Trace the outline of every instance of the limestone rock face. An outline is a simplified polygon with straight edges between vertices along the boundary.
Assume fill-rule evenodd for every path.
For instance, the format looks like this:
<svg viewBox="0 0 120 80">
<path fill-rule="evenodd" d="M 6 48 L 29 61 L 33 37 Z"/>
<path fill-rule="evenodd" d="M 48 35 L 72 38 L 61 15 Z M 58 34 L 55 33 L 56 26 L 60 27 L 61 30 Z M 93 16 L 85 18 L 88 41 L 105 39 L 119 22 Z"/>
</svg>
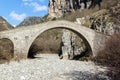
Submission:
<svg viewBox="0 0 120 80">
<path fill-rule="evenodd" d="M 51 18 L 56 17 L 61 17 L 62 15 L 62 9 L 65 4 L 65 0 L 50 0 L 49 3 L 49 16 L 47 17 L 53 17 Z"/>
<path fill-rule="evenodd" d="M 106 35 L 110 35 L 120 32 L 120 28 L 119 23 L 120 25 L 120 19 L 119 21 L 120 18 L 119 17 L 120 13 L 118 12 L 120 10 L 118 8 L 118 6 L 117 9 L 116 8 L 117 7 L 112 7 L 114 8 L 111 8 L 111 10 L 103 9 L 96 12 L 88 16 L 87 16 L 80 18 L 76 18 L 76 22 L 75 23 L 86 26 L 92 29 L 97 31 L 98 32 L 102 33 Z M 114 9 L 116 9 L 117 11 L 115 13 Z"/>
<path fill-rule="evenodd" d="M 80 9 L 80 0 L 50 0 L 49 3 L 49 16 L 48 17 L 52 18 L 57 17 L 55 18 L 61 17 L 64 13 L 73 11 L 79 9 Z"/>
<path fill-rule="evenodd" d="M 64 58 L 68 59 L 70 54 L 71 54 L 72 48 L 71 42 L 70 37 L 71 39 L 70 35 L 71 36 L 69 31 L 65 30 L 63 31 L 62 40 L 63 45 L 62 48 L 62 52 L 63 58 Z"/>
<path fill-rule="evenodd" d="M 120 31 L 120 27 L 116 25 L 120 24 L 119 23 L 119 19 L 118 21 L 119 17 L 118 19 L 112 15 L 114 14 L 112 13 L 108 10 L 102 10 L 100 11 L 99 11 L 92 16 L 90 17 L 90 21 L 91 23 L 90 28 L 102 33 L 107 35 L 111 35 L 119 31 Z M 98 15 L 95 15 L 96 14 Z"/>
<path fill-rule="evenodd" d="M 62 41 L 62 45 L 63 43 L 62 48 L 62 55 L 63 59 L 72 59 L 76 56 L 81 54 L 81 53 L 85 51 L 86 48 L 84 44 L 83 43 L 82 39 L 78 40 L 79 42 L 79 44 L 77 43 L 76 42 L 77 37 L 76 34 L 67 30 L 63 30 Z"/>
</svg>

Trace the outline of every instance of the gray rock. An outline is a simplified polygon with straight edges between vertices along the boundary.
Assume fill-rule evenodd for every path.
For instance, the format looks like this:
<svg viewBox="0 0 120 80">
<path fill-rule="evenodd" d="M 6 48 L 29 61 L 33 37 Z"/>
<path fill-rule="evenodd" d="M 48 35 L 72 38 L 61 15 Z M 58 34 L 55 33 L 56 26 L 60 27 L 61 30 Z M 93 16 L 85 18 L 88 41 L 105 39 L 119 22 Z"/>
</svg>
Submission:
<svg viewBox="0 0 120 80">
<path fill-rule="evenodd" d="M 62 49 L 62 55 L 64 59 L 72 59 L 75 57 L 73 56 L 79 55 L 84 51 L 85 51 L 86 48 L 84 44 L 83 46 L 83 42 L 81 38 L 80 40 L 79 43 L 79 46 L 75 43 L 76 39 L 76 34 L 71 32 L 67 30 L 63 30 L 62 41 L 63 44 Z"/>
<path fill-rule="evenodd" d="M 101 66 L 97 66 L 92 62 L 86 62 L 71 60 L 63 60 L 59 59 L 58 55 L 54 54 L 41 54 L 36 56 L 40 58 L 32 59 L 21 60 L 20 62 L 17 62 L 13 61 L 8 64 L 0 64 L 0 80 L 110 80 L 107 76 L 103 74 L 104 73 L 107 69 L 107 68 Z M 98 73 L 103 73 L 101 74 L 100 74 Z M 102 72 L 101 70 L 102 68 Z M 93 79 L 94 78 L 96 79 Z"/>
</svg>

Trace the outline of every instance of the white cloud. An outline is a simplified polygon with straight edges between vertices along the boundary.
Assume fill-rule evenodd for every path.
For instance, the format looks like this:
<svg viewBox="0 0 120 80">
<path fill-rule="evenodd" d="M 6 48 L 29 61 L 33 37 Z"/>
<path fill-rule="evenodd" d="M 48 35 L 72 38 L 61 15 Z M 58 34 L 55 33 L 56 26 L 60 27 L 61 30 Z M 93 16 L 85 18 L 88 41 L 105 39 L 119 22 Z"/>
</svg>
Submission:
<svg viewBox="0 0 120 80">
<path fill-rule="evenodd" d="M 32 4 L 31 2 L 31 6 L 34 8 L 34 12 L 41 11 L 47 11 L 48 7 L 47 9 L 47 6 L 43 5 L 39 5 L 37 2 L 33 2 Z"/>
<path fill-rule="evenodd" d="M 15 27 L 17 26 L 13 24 L 12 26 Z"/>
<path fill-rule="evenodd" d="M 39 0 L 40 2 L 44 2 L 46 0 Z"/>
<path fill-rule="evenodd" d="M 14 20 L 21 21 L 26 17 L 26 14 L 25 13 L 19 14 L 18 14 L 14 11 L 12 11 L 9 16 L 13 18 Z"/>
<path fill-rule="evenodd" d="M 25 7 L 26 6 L 30 6 L 30 5 L 28 2 L 24 2 Z"/>
<path fill-rule="evenodd" d="M 24 2 L 33 2 L 33 0 L 21 0 Z M 41 2 L 44 2 L 46 0 L 39 0 Z M 36 0 L 37 2 L 38 0 Z M 34 0 L 34 1 L 35 1 L 35 0 Z"/>
<path fill-rule="evenodd" d="M 48 9 L 48 7 L 47 6 L 38 4 L 38 2 L 34 2 L 31 0 L 23 0 L 23 4 L 26 6 L 32 7 L 34 12 L 43 11 L 47 11 Z M 39 0 L 40 2 L 44 2 L 44 0 Z M 31 1 L 31 2 L 30 3 L 30 1 Z"/>
</svg>

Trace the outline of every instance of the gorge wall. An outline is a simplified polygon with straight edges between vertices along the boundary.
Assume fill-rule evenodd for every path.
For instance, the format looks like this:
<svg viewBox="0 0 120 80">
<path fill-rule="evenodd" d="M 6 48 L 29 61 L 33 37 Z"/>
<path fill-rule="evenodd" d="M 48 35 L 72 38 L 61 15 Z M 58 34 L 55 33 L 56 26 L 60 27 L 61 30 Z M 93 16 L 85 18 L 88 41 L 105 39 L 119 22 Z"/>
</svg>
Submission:
<svg viewBox="0 0 120 80">
<path fill-rule="evenodd" d="M 49 0 L 49 17 L 60 17 L 62 14 L 61 7 L 64 2 L 65 4 L 65 0 L 62 0 L 62 2 L 61 4 L 61 0 Z"/>
<path fill-rule="evenodd" d="M 65 12 L 70 12 L 74 10 L 80 9 L 80 0 L 50 0 L 49 3 L 49 17 L 53 17 L 51 18 L 56 17 L 57 18 L 62 16 Z"/>
</svg>

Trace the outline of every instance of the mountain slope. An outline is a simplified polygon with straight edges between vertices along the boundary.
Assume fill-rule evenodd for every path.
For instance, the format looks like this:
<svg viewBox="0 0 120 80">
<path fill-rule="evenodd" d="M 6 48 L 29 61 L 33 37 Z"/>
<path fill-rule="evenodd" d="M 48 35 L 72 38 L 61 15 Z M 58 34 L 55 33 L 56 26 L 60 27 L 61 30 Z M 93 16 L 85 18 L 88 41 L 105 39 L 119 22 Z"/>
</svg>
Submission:
<svg viewBox="0 0 120 80">
<path fill-rule="evenodd" d="M 0 31 L 9 30 L 9 29 L 13 29 L 13 26 L 7 22 L 4 18 L 0 16 Z"/>
<path fill-rule="evenodd" d="M 28 17 L 22 21 L 18 26 L 17 24 L 17 27 L 26 26 L 37 24 L 42 22 L 42 18 L 40 17 Z"/>
</svg>

